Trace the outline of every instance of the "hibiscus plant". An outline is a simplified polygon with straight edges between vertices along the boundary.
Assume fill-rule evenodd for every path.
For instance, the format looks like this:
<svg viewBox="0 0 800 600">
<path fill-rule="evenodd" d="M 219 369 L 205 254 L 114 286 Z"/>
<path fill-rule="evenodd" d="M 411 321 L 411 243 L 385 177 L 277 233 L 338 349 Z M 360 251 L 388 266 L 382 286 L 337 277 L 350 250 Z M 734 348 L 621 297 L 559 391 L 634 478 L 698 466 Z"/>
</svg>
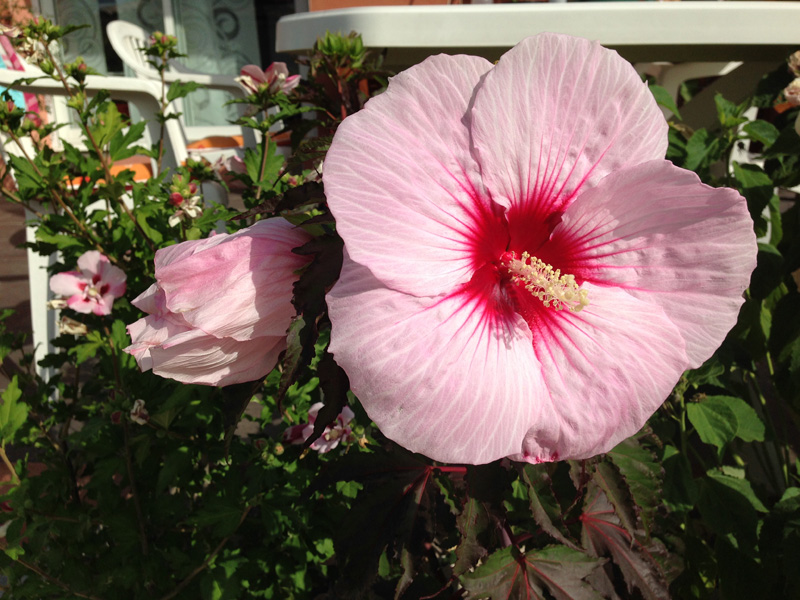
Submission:
<svg viewBox="0 0 800 600">
<path fill-rule="evenodd" d="M 59 64 L 54 48 L 67 32 L 38 18 L 16 33 L 19 51 L 64 85 L 85 143 L 79 148 L 57 138 L 56 128 L 2 96 L 0 121 L 6 153 L 4 197 L 26 208 L 36 229 L 35 252 L 51 257 L 50 306 L 61 313 L 54 351 L 35 365 L 29 344 L 0 320 L 0 347 L 8 383 L 0 405 L 0 588 L 12 598 L 408 598 L 788 598 L 798 595 L 800 540 L 800 241 L 797 194 L 800 143 L 787 68 L 770 73 L 742 105 L 717 97 L 718 122 L 691 128 L 663 89 L 645 84 L 620 56 L 586 40 L 546 33 L 523 41 L 495 63 L 468 56 L 435 56 L 389 79 L 378 53 L 364 47 L 358 35 L 326 35 L 302 62 L 309 67 L 304 81 L 282 64 L 243 67 L 240 80 L 248 107 L 239 123 L 258 131 L 256 147 L 219 159 L 168 166 L 163 138 L 143 143 L 144 123 L 132 123 L 106 95 L 86 95 L 86 63 Z M 175 38 L 156 32 L 145 51 L 158 69 L 177 56 Z M 167 122 L 171 101 L 193 92 L 193 85 L 164 85 L 159 122 Z M 142 180 L 118 163 L 135 156 L 151 159 L 152 176 Z M 222 205 L 206 199 L 213 185 L 232 201 Z"/>
</svg>

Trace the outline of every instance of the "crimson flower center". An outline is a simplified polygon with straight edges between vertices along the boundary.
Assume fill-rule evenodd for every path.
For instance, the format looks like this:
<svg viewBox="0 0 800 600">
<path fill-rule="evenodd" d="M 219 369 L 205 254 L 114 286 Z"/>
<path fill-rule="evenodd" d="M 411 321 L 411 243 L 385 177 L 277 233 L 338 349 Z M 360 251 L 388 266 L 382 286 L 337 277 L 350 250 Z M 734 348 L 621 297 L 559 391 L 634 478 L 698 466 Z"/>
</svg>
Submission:
<svg viewBox="0 0 800 600">
<path fill-rule="evenodd" d="M 577 313 L 589 304 L 588 291 L 581 288 L 577 283 L 574 276 L 570 274 L 561 274 L 561 269 L 557 269 L 524 251 L 519 258 L 516 253 L 512 251 L 502 253 L 499 262 L 500 266 L 510 275 L 512 282 L 521 286 L 533 296 L 537 298 L 547 307 L 552 306 L 556 311 L 566 308 L 571 312 Z"/>
</svg>

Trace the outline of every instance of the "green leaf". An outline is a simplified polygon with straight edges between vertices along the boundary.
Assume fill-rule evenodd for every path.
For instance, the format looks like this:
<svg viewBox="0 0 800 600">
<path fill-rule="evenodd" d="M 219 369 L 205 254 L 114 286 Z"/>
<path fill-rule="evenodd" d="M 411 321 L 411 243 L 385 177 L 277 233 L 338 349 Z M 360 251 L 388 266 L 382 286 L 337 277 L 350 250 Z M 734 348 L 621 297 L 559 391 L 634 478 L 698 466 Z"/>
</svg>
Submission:
<svg viewBox="0 0 800 600">
<path fill-rule="evenodd" d="M 767 121 L 759 120 L 755 120 L 749 122 L 744 125 L 743 129 L 751 139 L 755 140 L 763 144 L 765 148 L 770 146 L 778 139 L 780 132 L 776 127 Z"/>
<path fill-rule="evenodd" d="M 163 240 L 163 235 L 157 230 L 152 228 L 149 223 L 146 215 L 140 212 L 137 212 L 136 217 L 137 222 L 148 237 L 156 244 L 160 244 Z"/>
<path fill-rule="evenodd" d="M 706 129 L 702 128 L 695 131 L 686 144 L 686 160 L 683 166 L 687 169 L 692 170 L 696 170 L 709 158 L 713 157 L 713 153 L 717 151 L 718 140 L 712 136 Z"/>
<path fill-rule="evenodd" d="M 112 161 L 121 160 L 133 156 L 136 152 L 136 148 L 130 146 L 142 137 L 146 126 L 147 122 L 143 120 L 131 125 L 126 132 L 120 131 L 111 139 L 109 146 L 109 153 Z"/>
<path fill-rule="evenodd" d="M 259 145 L 256 149 L 249 149 L 245 152 L 244 161 L 247 173 L 252 182 L 263 190 L 267 190 L 271 189 L 277 180 L 283 166 L 284 160 L 283 156 L 277 153 L 277 145 L 274 141 L 270 139 L 267 148 L 267 153 L 265 159 L 263 153 L 263 146 Z M 264 167 L 263 174 L 260 175 L 262 164 L 263 157 Z"/>
<path fill-rule="evenodd" d="M 555 600 L 571 600 L 598 599 L 602 597 L 584 580 L 601 562 L 581 552 L 562 546 L 549 546 L 539 550 L 523 553 L 510 545 L 492 554 L 484 563 L 472 572 L 461 576 L 461 583 L 471 598 L 490 598 L 494 600 L 506 600 L 510 598 L 544 598 L 546 589 Z"/>
<path fill-rule="evenodd" d="M 742 193 L 745 197 L 747 201 L 750 214 L 754 220 L 763 219 L 762 213 L 764 209 L 769 203 L 774 194 L 774 185 L 771 179 L 759 166 L 751 164 L 741 164 L 734 162 L 733 167 L 734 174 Z"/>
<path fill-rule="evenodd" d="M 90 359 L 96 356 L 97 352 L 104 344 L 104 342 L 97 332 L 91 332 L 84 338 L 86 342 L 77 345 L 69 349 L 69 354 L 76 356 L 76 364 L 81 364 Z"/>
<path fill-rule="evenodd" d="M 674 446 L 665 445 L 662 462 L 665 472 L 663 491 L 664 504 L 672 510 L 682 512 L 691 510 L 695 505 L 698 495 L 697 485 L 692 475 L 690 466 L 686 456 L 678 451 Z"/>
<path fill-rule="evenodd" d="M 681 119 L 681 116 L 674 100 L 667 90 L 661 86 L 653 84 L 649 84 L 649 88 L 657 103 L 661 106 L 668 109 L 669 111 L 679 119 Z"/>
<path fill-rule="evenodd" d="M 725 387 L 718 378 L 726 372 L 725 366 L 716 354 L 711 357 L 702 365 L 696 369 L 686 371 L 685 375 L 690 384 L 695 388 L 701 385 L 707 384 L 714 385 L 718 387 Z"/>
<path fill-rule="evenodd" d="M 725 99 L 719 92 L 714 98 L 717 109 L 717 114 L 720 124 L 725 128 L 731 128 L 737 126 L 746 121 L 742 115 L 747 107 L 746 103 L 739 105 Z"/>
<path fill-rule="evenodd" d="M 238 528 L 243 512 L 243 507 L 225 502 L 224 500 L 216 498 L 212 498 L 208 503 L 207 507 L 197 512 L 198 513 L 188 521 L 199 527 L 213 527 L 213 536 L 222 537 L 232 534 Z"/>
<path fill-rule="evenodd" d="M 723 404 L 731 410 L 736 416 L 737 425 L 735 436 L 747 442 L 758 441 L 764 441 L 765 427 L 754 408 L 740 398 L 728 396 L 708 396 L 702 404 L 715 406 Z"/>
<path fill-rule="evenodd" d="M 751 485 L 750 481 L 744 478 L 744 472 L 742 471 L 739 476 L 734 476 L 712 469 L 707 473 L 708 477 L 737 495 L 737 502 L 742 497 L 755 511 L 763 513 L 769 513 L 768 509 L 756 495 Z"/>
<path fill-rule="evenodd" d="M 85 243 L 76 236 L 67 234 L 52 234 L 44 227 L 41 226 L 36 229 L 36 237 L 37 241 L 55 245 L 58 250 L 64 250 L 71 247 L 81 246 Z"/>
<path fill-rule="evenodd" d="M 17 375 L 14 375 L 8 385 L 1 395 L 2 403 L 0 403 L 0 441 L 4 447 L 6 443 L 12 443 L 18 430 L 22 427 L 26 420 L 30 409 L 27 404 L 18 401 L 22 397 L 22 393 L 19 387 Z"/>
<path fill-rule="evenodd" d="M 189 93 L 205 86 L 201 84 L 191 81 L 175 81 L 170 84 L 166 98 L 169 103 L 177 99 L 186 97 Z"/>
<path fill-rule="evenodd" d="M 688 417 L 698 434 L 701 440 L 705 443 L 713 445 L 720 450 L 735 437 L 738 426 L 736 415 L 733 410 L 724 402 L 715 401 L 711 402 L 705 401 L 698 403 L 691 403 L 686 408 Z"/>
<path fill-rule="evenodd" d="M 91 123 L 90 130 L 99 148 L 103 149 L 124 126 L 121 115 L 114 102 L 105 102 L 96 113 Z"/>
<path fill-rule="evenodd" d="M 178 447 L 165 457 L 163 466 L 159 472 L 155 488 L 156 494 L 160 494 L 168 488 L 179 484 L 182 475 L 191 471 L 192 463 L 188 447 Z"/>
<path fill-rule="evenodd" d="M 784 277 L 785 269 L 785 261 L 783 256 L 777 248 L 770 244 L 758 243 L 757 268 L 754 272 L 751 280 L 750 289 L 750 295 L 756 299 L 765 299 L 777 287 L 781 285 Z"/>
<path fill-rule="evenodd" d="M 738 476 L 712 469 L 700 481 L 700 492 L 697 504 L 703 524 L 719 536 L 727 537 L 736 544 L 741 551 L 754 558 L 757 554 L 758 529 L 760 521 L 758 513 L 768 513 L 767 509 L 755 494 L 749 481 L 743 478 L 743 470 Z"/>
</svg>

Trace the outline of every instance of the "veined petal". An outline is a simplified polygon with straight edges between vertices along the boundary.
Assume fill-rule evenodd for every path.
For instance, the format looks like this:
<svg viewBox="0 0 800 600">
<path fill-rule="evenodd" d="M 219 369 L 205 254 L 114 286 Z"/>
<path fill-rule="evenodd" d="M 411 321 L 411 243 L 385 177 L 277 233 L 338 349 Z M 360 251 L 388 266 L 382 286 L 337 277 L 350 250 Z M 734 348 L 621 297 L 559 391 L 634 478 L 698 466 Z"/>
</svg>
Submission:
<svg viewBox="0 0 800 600">
<path fill-rule="evenodd" d="M 182 259 L 192 256 L 197 253 L 221 243 L 230 237 L 230 234 L 218 234 L 203 239 L 187 241 L 160 249 L 156 252 L 154 264 L 157 271 L 162 268 Z"/>
<path fill-rule="evenodd" d="M 680 330 L 686 343 L 691 369 L 699 366 L 717 349 L 735 323 L 756 261 L 757 245 L 745 200 L 734 190 L 703 185 L 694 173 L 675 167 L 668 161 L 655 161 L 609 175 L 595 188 L 585 192 L 566 210 L 561 222 L 553 231 L 551 252 L 570 257 L 562 263 L 562 269 L 599 285 L 622 287 L 637 298 L 660 306 Z"/>
<path fill-rule="evenodd" d="M 256 380 L 267 375 L 277 362 L 280 353 L 286 346 L 285 337 L 262 337 L 243 342 L 227 338 L 219 339 L 198 330 L 193 330 L 173 336 L 158 346 L 153 346 L 149 351 L 152 361 L 152 369 L 155 374 L 182 382 L 218 386 L 224 386 Z"/>
<path fill-rule="evenodd" d="M 478 57 L 440 55 L 432 57 L 394 77 L 384 93 L 370 100 L 363 110 L 349 117 L 340 125 L 324 163 L 325 192 L 340 233 L 353 260 L 368 267 L 386 286 L 418 296 L 433 296 L 453 290 L 457 285 L 469 280 L 473 267 L 471 254 L 479 223 L 495 210 L 481 182 L 477 166 L 470 152 L 466 113 L 476 85 L 492 64 Z"/>
<path fill-rule="evenodd" d="M 96 274 L 101 273 L 104 264 L 109 264 L 109 259 L 104 255 L 98 251 L 93 250 L 86 252 L 79 257 L 77 261 L 78 267 L 83 271 L 87 271 Z"/>
<path fill-rule="evenodd" d="M 157 281 L 166 296 L 166 306 L 171 312 L 180 313 L 190 324 L 218 337 L 231 337 L 238 340 L 247 340 L 257 336 L 283 336 L 295 311 L 291 303 L 292 285 L 296 278 L 295 271 L 308 264 L 308 258 L 295 254 L 291 250 L 306 243 L 311 237 L 305 232 L 282 219 L 268 219 L 228 237 L 220 243 L 205 246 L 202 250 L 157 268 Z"/>
<path fill-rule="evenodd" d="M 549 310 L 548 317 L 537 321 L 533 331 L 534 343 L 551 401 L 547 405 L 551 411 L 538 421 L 532 422 L 522 445 L 522 451 L 513 455 L 514 459 L 538 462 L 545 460 L 586 458 L 609 450 L 622 440 L 636 433 L 667 397 L 689 362 L 681 335 L 677 328 L 658 306 L 637 299 L 622 290 L 585 284 L 592 302 L 579 313 Z"/>
<path fill-rule="evenodd" d="M 359 397 L 368 414 L 388 437 L 405 447 L 440 461 L 482 464 L 519 452 L 524 435 L 534 423 L 553 421 L 545 416 L 552 412 L 540 367 L 533 351 L 530 332 L 523 320 L 513 313 L 502 319 L 494 319 L 479 302 L 462 295 L 440 299 L 421 298 L 388 289 L 365 268 L 345 257 L 341 279 L 326 297 L 333 326 L 330 348 L 336 360 L 348 374 L 353 392 Z"/>
<path fill-rule="evenodd" d="M 109 293 L 115 298 L 120 297 L 125 294 L 127 276 L 123 270 L 113 265 L 109 262 L 104 262 L 99 264 L 99 269 L 98 274 L 100 275 L 102 283 L 109 285 Z"/>
<path fill-rule="evenodd" d="M 170 315 L 163 317 L 155 315 L 148 315 L 127 326 L 127 330 L 132 340 L 132 344 L 124 349 L 126 353 L 133 355 L 142 371 L 150 370 L 153 366 L 153 361 L 149 351 L 154 347 L 163 343 L 169 338 L 188 331 L 191 327 Z M 138 301 L 144 294 L 137 299 Z"/>
<path fill-rule="evenodd" d="M 93 300 L 85 298 L 82 294 L 77 294 L 69 297 L 67 300 L 67 306 L 78 313 L 86 314 L 90 314 L 94 312 L 97 305 L 97 303 Z M 97 314 L 103 314 L 102 312 Z"/>
<path fill-rule="evenodd" d="M 77 295 L 82 296 L 83 290 L 88 283 L 81 272 L 71 271 L 54 274 L 50 279 L 49 284 L 50 290 L 55 294 L 66 297 Z"/>
<path fill-rule="evenodd" d="M 484 181 L 492 192 L 494 200 L 510 208 L 522 209 L 544 216 L 563 208 L 581 187 L 595 184 L 610 172 L 645 161 L 664 158 L 667 147 L 667 125 L 654 99 L 631 65 L 616 53 L 588 40 L 557 34 L 545 33 L 524 40 L 504 55 L 479 85 L 472 110 L 471 133 Z"/>
</svg>

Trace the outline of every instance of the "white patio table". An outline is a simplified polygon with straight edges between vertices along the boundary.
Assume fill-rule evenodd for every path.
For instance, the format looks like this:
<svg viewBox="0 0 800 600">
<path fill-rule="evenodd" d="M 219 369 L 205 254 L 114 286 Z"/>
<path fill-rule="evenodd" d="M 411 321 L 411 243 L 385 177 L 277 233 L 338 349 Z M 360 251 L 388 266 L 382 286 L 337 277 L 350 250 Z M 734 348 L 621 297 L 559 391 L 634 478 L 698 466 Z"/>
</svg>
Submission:
<svg viewBox="0 0 800 600">
<path fill-rule="evenodd" d="M 726 73 L 725 65 L 733 61 L 744 62 L 716 83 L 716 87 L 683 111 L 684 121 L 691 126 L 713 121 L 713 93 L 719 91 L 735 102 L 750 91 L 758 78 L 800 47 L 800 3 L 767 1 L 722 2 L 713 1 L 691 2 L 598 2 L 365 7 L 294 14 L 281 18 L 277 25 L 276 50 L 299 55 L 311 48 L 316 38 L 327 31 L 347 33 L 353 31 L 361 33 L 365 46 L 386 49 L 385 65 L 398 71 L 437 53 L 469 53 L 495 60 L 523 38 L 541 32 L 558 32 L 592 39 L 616 50 L 632 63 L 672 63 L 656 69 L 657 80 L 675 95 L 681 81 L 702 75 Z"/>
</svg>

